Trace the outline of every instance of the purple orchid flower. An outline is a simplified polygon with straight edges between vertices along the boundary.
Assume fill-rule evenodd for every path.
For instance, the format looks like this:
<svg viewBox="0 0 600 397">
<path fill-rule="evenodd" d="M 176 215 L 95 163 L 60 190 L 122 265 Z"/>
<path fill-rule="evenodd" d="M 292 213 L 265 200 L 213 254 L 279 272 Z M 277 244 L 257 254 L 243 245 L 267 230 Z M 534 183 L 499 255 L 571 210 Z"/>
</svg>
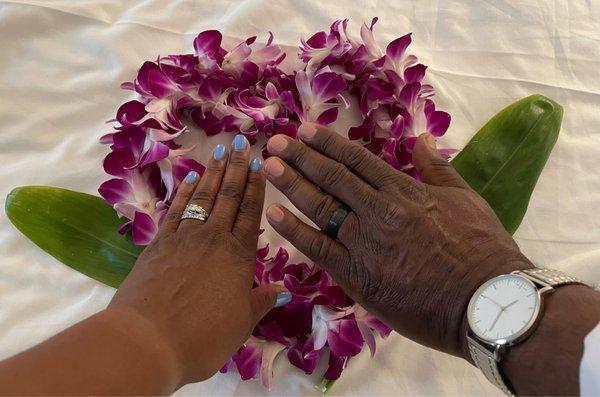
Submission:
<svg viewBox="0 0 600 397">
<path fill-rule="evenodd" d="M 296 112 L 301 122 L 315 121 L 321 124 L 328 124 L 334 121 L 337 117 L 337 110 L 340 105 L 338 99 L 348 107 L 348 103 L 340 93 L 345 90 L 347 85 L 344 79 L 338 75 L 325 69 L 320 69 L 311 81 L 305 71 L 297 71 L 295 81 L 302 108 L 296 110 Z"/>
</svg>

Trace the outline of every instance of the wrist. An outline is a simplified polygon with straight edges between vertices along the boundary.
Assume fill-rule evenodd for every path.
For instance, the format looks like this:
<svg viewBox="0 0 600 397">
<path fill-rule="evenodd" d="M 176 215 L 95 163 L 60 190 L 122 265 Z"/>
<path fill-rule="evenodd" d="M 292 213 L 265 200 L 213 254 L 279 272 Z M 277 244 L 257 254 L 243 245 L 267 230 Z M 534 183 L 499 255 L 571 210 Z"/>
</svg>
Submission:
<svg viewBox="0 0 600 397">
<path fill-rule="evenodd" d="M 181 362 L 175 350 L 156 326 L 135 310 L 123 307 L 114 308 L 109 307 L 96 315 L 99 321 L 119 334 L 119 339 L 131 346 L 135 346 L 140 355 L 139 360 L 146 360 L 159 379 L 154 381 L 164 386 L 164 392 L 170 394 L 183 385 L 183 372 Z"/>
</svg>

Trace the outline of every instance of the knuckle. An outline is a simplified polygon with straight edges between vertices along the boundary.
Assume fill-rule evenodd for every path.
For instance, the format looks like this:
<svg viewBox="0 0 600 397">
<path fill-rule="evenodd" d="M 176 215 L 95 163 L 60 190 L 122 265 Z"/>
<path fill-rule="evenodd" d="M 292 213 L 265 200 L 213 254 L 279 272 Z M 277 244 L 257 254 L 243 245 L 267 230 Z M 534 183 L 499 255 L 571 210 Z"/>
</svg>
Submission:
<svg viewBox="0 0 600 397">
<path fill-rule="evenodd" d="M 227 199 L 231 199 L 237 201 L 241 200 L 242 196 L 242 192 L 238 184 L 234 183 L 228 183 L 224 185 L 223 185 L 219 193 L 219 197 L 220 196 Z"/>
<path fill-rule="evenodd" d="M 223 167 L 220 163 L 216 164 L 213 163 L 209 163 L 205 170 L 205 173 L 218 173 L 222 171 Z"/>
<path fill-rule="evenodd" d="M 214 192 L 208 189 L 205 189 L 198 191 L 193 195 L 192 200 L 192 201 L 202 203 L 207 203 L 211 202 L 213 197 L 214 197 Z"/>
<path fill-rule="evenodd" d="M 325 170 L 323 175 L 323 179 L 324 183 L 328 186 L 336 186 L 340 184 L 344 179 L 347 175 L 348 169 L 341 163 L 336 163 Z"/>
<path fill-rule="evenodd" d="M 302 177 L 297 173 L 293 171 L 293 174 L 285 184 L 284 183 L 283 189 L 286 194 L 291 195 L 295 194 L 298 190 L 300 187 L 302 181 Z"/>
<path fill-rule="evenodd" d="M 173 222 L 177 222 L 181 220 L 182 212 L 180 211 L 171 211 L 173 212 L 169 212 L 166 216 L 166 222 L 170 223 Z"/>
<path fill-rule="evenodd" d="M 245 215 L 252 215 L 260 212 L 261 207 L 261 203 L 259 203 L 259 201 L 252 197 L 245 197 L 241 204 L 240 205 L 240 216 Z"/>
<path fill-rule="evenodd" d="M 294 144 L 294 149 L 292 152 L 291 160 L 297 167 L 301 168 L 303 165 L 306 159 L 308 152 L 308 148 L 306 145 L 302 144 L 296 144 L 295 146 Z"/>
<path fill-rule="evenodd" d="M 326 152 L 331 152 L 332 150 L 336 150 L 337 146 L 335 143 L 334 135 L 330 134 L 323 134 L 319 146 Z"/>
<path fill-rule="evenodd" d="M 236 168 L 236 169 L 241 168 L 245 170 L 247 169 L 247 161 L 245 156 L 243 155 L 233 155 L 230 160 L 229 162 L 229 166 Z"/>
<path fill-rule="evenodd" d="M 337 203 L 333 196 L 325 195 L 320 198 L 313 201 L 313 206 L 312 211 L 315 217 L 315 219 L 319 221 L 320 225 L 319 226 L 323 228 L 328 220 L 331 216 L 333 209 Z"/>
<path fill-rule="evenodd" d="M 382 222 L 387 225 L 393 226 L 397 226 L 401 224 L 403 220 L 403 217 L 405 212 L 403 208 L 399 205 L 395 203 L 390 201 L 386 201 L 382 208 L 381 216 L 382 218 Z"/>
<path fill-rule="evenodd" d="M 369 156 L 369 152 L 361 147 L 354 144 L 350 144 L 342 150 L 341 157 L 345 163 L 351 166 L 360 166 L 367 161 Z"/>
<path fill-rule="evenodd" d="M 320 259 L 326 262 L 333 260 L 332 249 L 332 244 L 330 240 L 323 238 L 314 237 L 309 243 L 308 249 L 311 254 Z"/>
</svg>

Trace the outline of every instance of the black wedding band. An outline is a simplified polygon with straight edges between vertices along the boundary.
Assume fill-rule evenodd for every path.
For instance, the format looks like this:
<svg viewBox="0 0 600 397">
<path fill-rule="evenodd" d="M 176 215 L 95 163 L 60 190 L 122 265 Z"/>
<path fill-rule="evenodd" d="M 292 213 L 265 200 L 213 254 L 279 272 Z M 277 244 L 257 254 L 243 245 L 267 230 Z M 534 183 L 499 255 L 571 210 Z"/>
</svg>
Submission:
<svg viewBox="0 0 600 397">
<path fill-rule="evenodd" d="M 349 207 L 342 203 L 341 205 L 332 215 L 328 222 L 326 229 L 326 234 L 333 239 L 337 239 L 339 231 L 345 219 L 351 210 Z"/>
</svg>

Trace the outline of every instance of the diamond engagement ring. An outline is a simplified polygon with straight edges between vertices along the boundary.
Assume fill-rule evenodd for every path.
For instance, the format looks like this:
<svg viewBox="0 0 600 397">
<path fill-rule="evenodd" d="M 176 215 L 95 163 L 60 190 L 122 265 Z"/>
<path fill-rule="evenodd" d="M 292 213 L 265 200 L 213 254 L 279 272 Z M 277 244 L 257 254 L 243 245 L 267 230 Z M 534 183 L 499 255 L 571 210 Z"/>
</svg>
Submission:
<svg viewBox="0 0 600 397">
<path fill-rule="evenodd" d="M 203 222 L 207 220 L 209 215 L 207 211 L 201 206 L 194 204 L 188 204 L 182 214 L 181 219 L 194 219 L 199 220 Z"/>
</svg>

